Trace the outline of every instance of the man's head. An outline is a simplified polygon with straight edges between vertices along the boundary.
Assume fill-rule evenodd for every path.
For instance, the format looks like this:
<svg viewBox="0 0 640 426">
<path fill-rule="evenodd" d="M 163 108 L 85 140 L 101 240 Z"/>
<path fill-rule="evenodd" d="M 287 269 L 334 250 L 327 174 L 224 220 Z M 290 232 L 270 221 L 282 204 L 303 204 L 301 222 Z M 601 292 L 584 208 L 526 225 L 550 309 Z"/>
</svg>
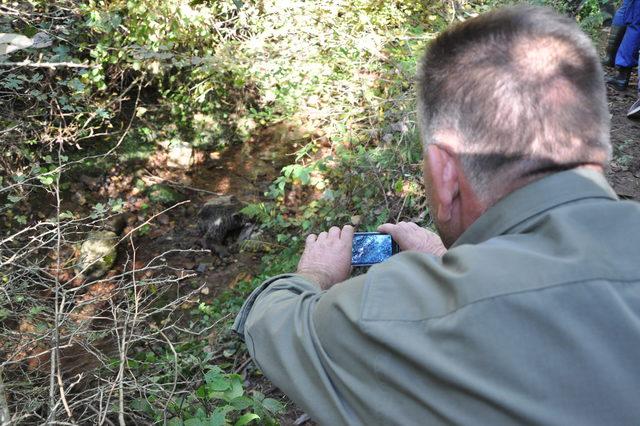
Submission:
<svg viewBox="0 0 640 426">
<path fill-rule="evenodd" d="M 589 38 L 570 20 L 544 8 L 517 6 L 491 12 L 452 27 L 437 37 L 429 47 L 419 72 L 418 117 L 425 150 L 425 179 L 433 215 L 445 243 L 449 246 L 487 208 L 505 195 L 533 180 L 553 172 L 581 166 L 605 167 L 610 155 L 609 118 L 602 72 L 597 54 Z"/>
</svg>

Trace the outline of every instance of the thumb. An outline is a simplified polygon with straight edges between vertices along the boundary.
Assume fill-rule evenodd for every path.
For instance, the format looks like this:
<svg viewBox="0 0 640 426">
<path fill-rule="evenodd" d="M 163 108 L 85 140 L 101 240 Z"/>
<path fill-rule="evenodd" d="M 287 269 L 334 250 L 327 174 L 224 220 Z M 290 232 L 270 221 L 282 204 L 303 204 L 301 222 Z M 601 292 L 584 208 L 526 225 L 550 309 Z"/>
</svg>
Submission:
<svg viewBox="0 0 640 426">
<path fill-rule="evenodd" d="M 393 234 L 394 231 L 397 226 L 397 225 L 389 223 L 384 223 L 386 224 L 380 225 L 377 229 L 377 231 L 382 233 Z"/>
</svg>

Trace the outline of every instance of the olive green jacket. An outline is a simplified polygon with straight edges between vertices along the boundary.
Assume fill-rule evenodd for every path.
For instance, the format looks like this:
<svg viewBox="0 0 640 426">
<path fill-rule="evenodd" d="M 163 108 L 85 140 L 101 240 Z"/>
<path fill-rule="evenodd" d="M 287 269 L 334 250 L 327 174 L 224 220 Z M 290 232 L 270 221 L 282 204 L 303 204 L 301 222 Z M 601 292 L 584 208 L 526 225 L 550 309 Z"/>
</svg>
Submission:
<svg viewBox="0 0 640 426">
<path fill-rule="evenodd" d="M 237 318 L 234 329 L 245 337 L 250 354 L 267 376 L 317 422 L 326 425 L 374 425 L 451 424 L 474 425 L 530 424 L 559 425 L 640 425 L 640 204 L 618 199 L 601 174 L 578 169 L 550 175 L 510 194 L 482 215 L 442 258 L 415 252 L 403 252 L 324 292 L 298 275 L 282 275 L 266 281 L 250 295 Z"/>
</svg>

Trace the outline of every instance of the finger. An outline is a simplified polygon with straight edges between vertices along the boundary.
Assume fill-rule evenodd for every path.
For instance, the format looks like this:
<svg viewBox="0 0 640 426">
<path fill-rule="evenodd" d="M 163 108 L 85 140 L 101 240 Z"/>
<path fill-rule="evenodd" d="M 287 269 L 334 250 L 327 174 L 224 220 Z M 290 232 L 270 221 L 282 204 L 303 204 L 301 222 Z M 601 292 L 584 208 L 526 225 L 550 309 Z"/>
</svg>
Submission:
<svg viewBox="0 0 640 426">
<path fill-rule="evenodd" d="M 309 244 L 313 243 L 317 240 L 317 236 L 314 234 L 309 234 L 306 239 L 306 244 Z"/>
<path fill-rule="evenodd" d="M 343 240 L 351 241 L 353 240 L 354 230 L 353 226 L 349 225 L 346 225 L 342 228 L 340 238 Z"/>
<path fill-rule="evenodd" d="M 328 233 L 326 232 L 322 232 L 318 235 L 317 239 L 318 243 L 320 241 L 323 241 L 327 239 Z"/>
<path fill-rule="evenodd" d="M 384 224 L 379 226 L 377 229 L 378 232 L 391 234 L 396 227 L 398 225 L 395 225 L 390 223 L 386 223 Z"/>
<path fill-rule="evenodd" d="M 336 240 L 340 238 L 340 228 L 334 226 L 330 228 L 328 232 L 328 237 L 331 239 L 336 239 Z"/>
</svg>

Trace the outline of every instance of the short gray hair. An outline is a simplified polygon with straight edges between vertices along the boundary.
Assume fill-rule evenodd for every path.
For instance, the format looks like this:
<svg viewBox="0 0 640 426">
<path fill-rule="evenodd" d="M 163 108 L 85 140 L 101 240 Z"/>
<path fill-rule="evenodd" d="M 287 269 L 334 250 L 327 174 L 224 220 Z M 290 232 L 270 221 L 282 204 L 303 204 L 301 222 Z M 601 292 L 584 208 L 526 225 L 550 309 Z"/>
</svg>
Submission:
<svg viewBox="0 0 640 426">
<path fill-rule="evenodd" d="M 495 177 L 517 179 L 531 175 L 565 169 L 586 163 L 607 165 L 611 154 L 609 135 L 609 116 L 602 70 L 597 53 L 590 40 L 573 21 L 546 8 L 527 6 L 514 6 L 493 11 L 454 26 L 441 34 L 432 42 L 424 56 L 418 75 L 418 115 L 423 143 L 429 144 L 438 130 L 454 130 L 464 138 L 464 146 L 461 155 L 462 166 L 472 185 L 482 198 L 495 182 Z"/>
</svg>

